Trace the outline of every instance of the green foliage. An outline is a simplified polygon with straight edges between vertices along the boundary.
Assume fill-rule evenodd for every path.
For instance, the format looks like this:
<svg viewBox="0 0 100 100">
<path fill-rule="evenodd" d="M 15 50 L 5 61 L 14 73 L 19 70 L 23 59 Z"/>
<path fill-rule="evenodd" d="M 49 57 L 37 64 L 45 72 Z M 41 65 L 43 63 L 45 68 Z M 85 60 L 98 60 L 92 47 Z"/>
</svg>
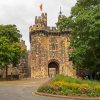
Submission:
<svg viewBox="0 0 100 100">
<path fill-rule="evenodd" d="M 100 84 L 99 82 L 92 80 L 94 81 L 90 80 L 84 80 L 70 77 L 62 75 L 58 75 L 60 74 L 56 75 L 56 77 L 50 80 L 54 81 L 52 82 L 63 80 L 66 82 L 72 83 L 83 84 L 87 83 L 88 84 L 92 87 L 93 87 Z"/>
<path fill-rule="evenodd" d="M 87 11 L 92 10 L 98 5 L 100 4 L 100 0 L 77 0 L 77 2 L 75 6 L 71 9 L 71 16 L 77 17 L 83 13 L 83 12 L 87 10 Z"/>
<path fill-rule="evenodd" d="M 57 22 L 59 23 L 56 23 L 58 30 L 63 31 L 66 29 L 69 29 L 71 27 L 68 27 L 73 25 L 73 19 L 72 21 L 70 17 L 68 18 L 65 17 L 61 19 Z"/>
<path fill-rule="evenodd" d="M 18 31 L 16 25 L 0 25 L 0 36 L 4 36 L 7 37 L 10 42 L 18 42 L 20 39 L 21 35 L 19 29 Z"/>
<path fill-rule="evenodd" d="M 72 52 L 69 53 L 70 57 L 72 60 L 75 66 L 75 67 L 89 69 L 92 71 L 96 71 L 100 70 L 100 38 L 100 0 L 78 0 L 76 4 L 72 9 L 71 12 L 71 16 L 62 20 L 57 24 L 60 29 L 63 30 L 67 28 L 71 28 L 72 32 L 70 37 L 71 45 Z M 70 22 L 69 20 L 70 18 Z"/>
<path fill-rule="evenodd" d="M 55 94 L 56 92 L 57 91 L 53 88 L 49 86 L 43 86 L 37 89 L 39 90 L 36 91 L 40 92 L 47 93 Z"/>
<path fill-rule="evenodd" d="M 61 95 L 69 95 L 73 96 L 74 95 L 81 96 L 85 95 L 86 96 L 99 97 L 100 95 L 100 83 L 96 81 L 82 80 L 69 77 L 61 75 L 57 75 L 55 78 L 51 79 L 52 80 L 48 82 L 50 83 L 47 83 L 42 86 L 38 89 L 38 92 L 47 93 Z"/>
<path fill-rule="evenodd" d="M 6 66 L 10 64 L 16 65 L 19 61 L 22 55 L 23 51 L 20 46 L 20 38 L 21 36 L 15 25 L 0 25 L 0 68 L 4 68 Z"/>
<path fill-rule="evenodd" d="M 98 92 L 92 92 L 88 93 L 88 96 L 93 97 L 97 97 L 98 96 L 99 98 L 100 94 L 100 91 L 96 91 Z"/>
<path fill-rule="evenodd" d="M 5 65 L 10 64 L 12 58 L 11 57 L 10 53 L 11 51 L 9 47 L 9 41 L 6 37 L 2 36 L 4 37 L 0 37 L 0 68 L 4 67 Z"/>
</svg>

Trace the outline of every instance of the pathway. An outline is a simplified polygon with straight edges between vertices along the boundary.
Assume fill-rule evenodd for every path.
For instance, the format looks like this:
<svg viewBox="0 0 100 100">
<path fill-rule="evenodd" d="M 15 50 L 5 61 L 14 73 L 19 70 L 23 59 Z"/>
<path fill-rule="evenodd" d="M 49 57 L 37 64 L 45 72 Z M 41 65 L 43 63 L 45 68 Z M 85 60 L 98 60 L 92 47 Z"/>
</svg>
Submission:
<svg viewBox="0 0 100 100">
<path fill-rule="evenodd" d="M 62 98 L 48 97 L 35 95 L 36 89 L 47 80 L 41 79 L 43 80 L 39 79 L 37 80 L 27 80 L 19 81 L 5 82 L 0 82 L 0 100 L 67 100 Z"/>
</svg>

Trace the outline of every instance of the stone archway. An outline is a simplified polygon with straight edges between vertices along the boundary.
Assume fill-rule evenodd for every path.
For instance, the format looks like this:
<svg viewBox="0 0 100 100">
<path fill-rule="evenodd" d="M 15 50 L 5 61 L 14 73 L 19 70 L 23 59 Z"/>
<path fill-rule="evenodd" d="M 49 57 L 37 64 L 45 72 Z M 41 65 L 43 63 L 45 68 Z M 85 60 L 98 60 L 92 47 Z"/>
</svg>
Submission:
<svg viewBox="0 0 100 100">
<path fill-rule="evenodd" d="M 49 77 L 53 77 L 57 74 L 59 74 L 59 63 L 55 61 L 52 61 L 48 63 L 48 75 Z"/>
</svg>

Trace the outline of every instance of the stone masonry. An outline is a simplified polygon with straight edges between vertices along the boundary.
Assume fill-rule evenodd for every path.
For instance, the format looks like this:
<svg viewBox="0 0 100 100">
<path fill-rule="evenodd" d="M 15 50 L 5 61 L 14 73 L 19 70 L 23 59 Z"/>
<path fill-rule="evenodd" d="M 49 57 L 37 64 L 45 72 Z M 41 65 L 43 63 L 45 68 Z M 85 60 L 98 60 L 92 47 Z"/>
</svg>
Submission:
<svg viewBox="0 0 100 100">
<path fill-rule="evenodd" d="M 29 30 L 30 36 L 30 42 L 31 46 L 30 57 L 31 75 L 32 78 L 43 78 L 52 77 L 59 73 L 60 74 L 62 74 L 70 76 L 76 76 L 76 72 L 73 68 L 72 62 L 70 61 L 69 60 L 68 54 L 69 52 L 69 47 L 70 43 L 69 38 L 70 31 L 68 30 L 61 32 L 56 29 L 58 28 L 53 27 L 51 28 L 47 26 L 47 13 L 42 13 L 41 16 L 35 18 L 35 25 L 30 26 Z M 60 15 L 59 15 L 58 19 L 62 18 L 64 16 Z"/>
</svg>

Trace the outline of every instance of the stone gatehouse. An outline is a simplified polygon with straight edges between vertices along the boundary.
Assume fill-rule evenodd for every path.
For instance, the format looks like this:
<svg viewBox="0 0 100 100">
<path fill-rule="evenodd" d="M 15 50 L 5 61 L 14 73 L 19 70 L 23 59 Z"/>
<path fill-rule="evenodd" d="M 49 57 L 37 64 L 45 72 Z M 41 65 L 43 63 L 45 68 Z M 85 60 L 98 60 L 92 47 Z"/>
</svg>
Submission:
<svg viewBox="0 0 100 100">
<path fill-rule="evenodd" d="M 31 26 L 30 26 L 29 30 L 30 36 L 30 44 L 31 46 L 30 59 L 31 73 L 31 77 L 34 78 L 41 78 L 52 77 L 56 75 L 54 74 L 62 74 L 70 76 L 75 76 L 76 74 L 75 70 L 73 68 L 71 60 L 70 62 L 68 56 L 70 42 L 69 39 L 69 35 L 70 31 L 68 30 L 67 30 L 63 32 L 58 31 L 57 28 L 53 27 L 51 28 L 47 26 L 47 13 L 42 13 L 41 16 L 37 17 L 36 15 L 35 20 L 35 24 Z M 62 18 L 64 16 L 60 15 L 59 15 L 58 19 Z"/>
</svg>

